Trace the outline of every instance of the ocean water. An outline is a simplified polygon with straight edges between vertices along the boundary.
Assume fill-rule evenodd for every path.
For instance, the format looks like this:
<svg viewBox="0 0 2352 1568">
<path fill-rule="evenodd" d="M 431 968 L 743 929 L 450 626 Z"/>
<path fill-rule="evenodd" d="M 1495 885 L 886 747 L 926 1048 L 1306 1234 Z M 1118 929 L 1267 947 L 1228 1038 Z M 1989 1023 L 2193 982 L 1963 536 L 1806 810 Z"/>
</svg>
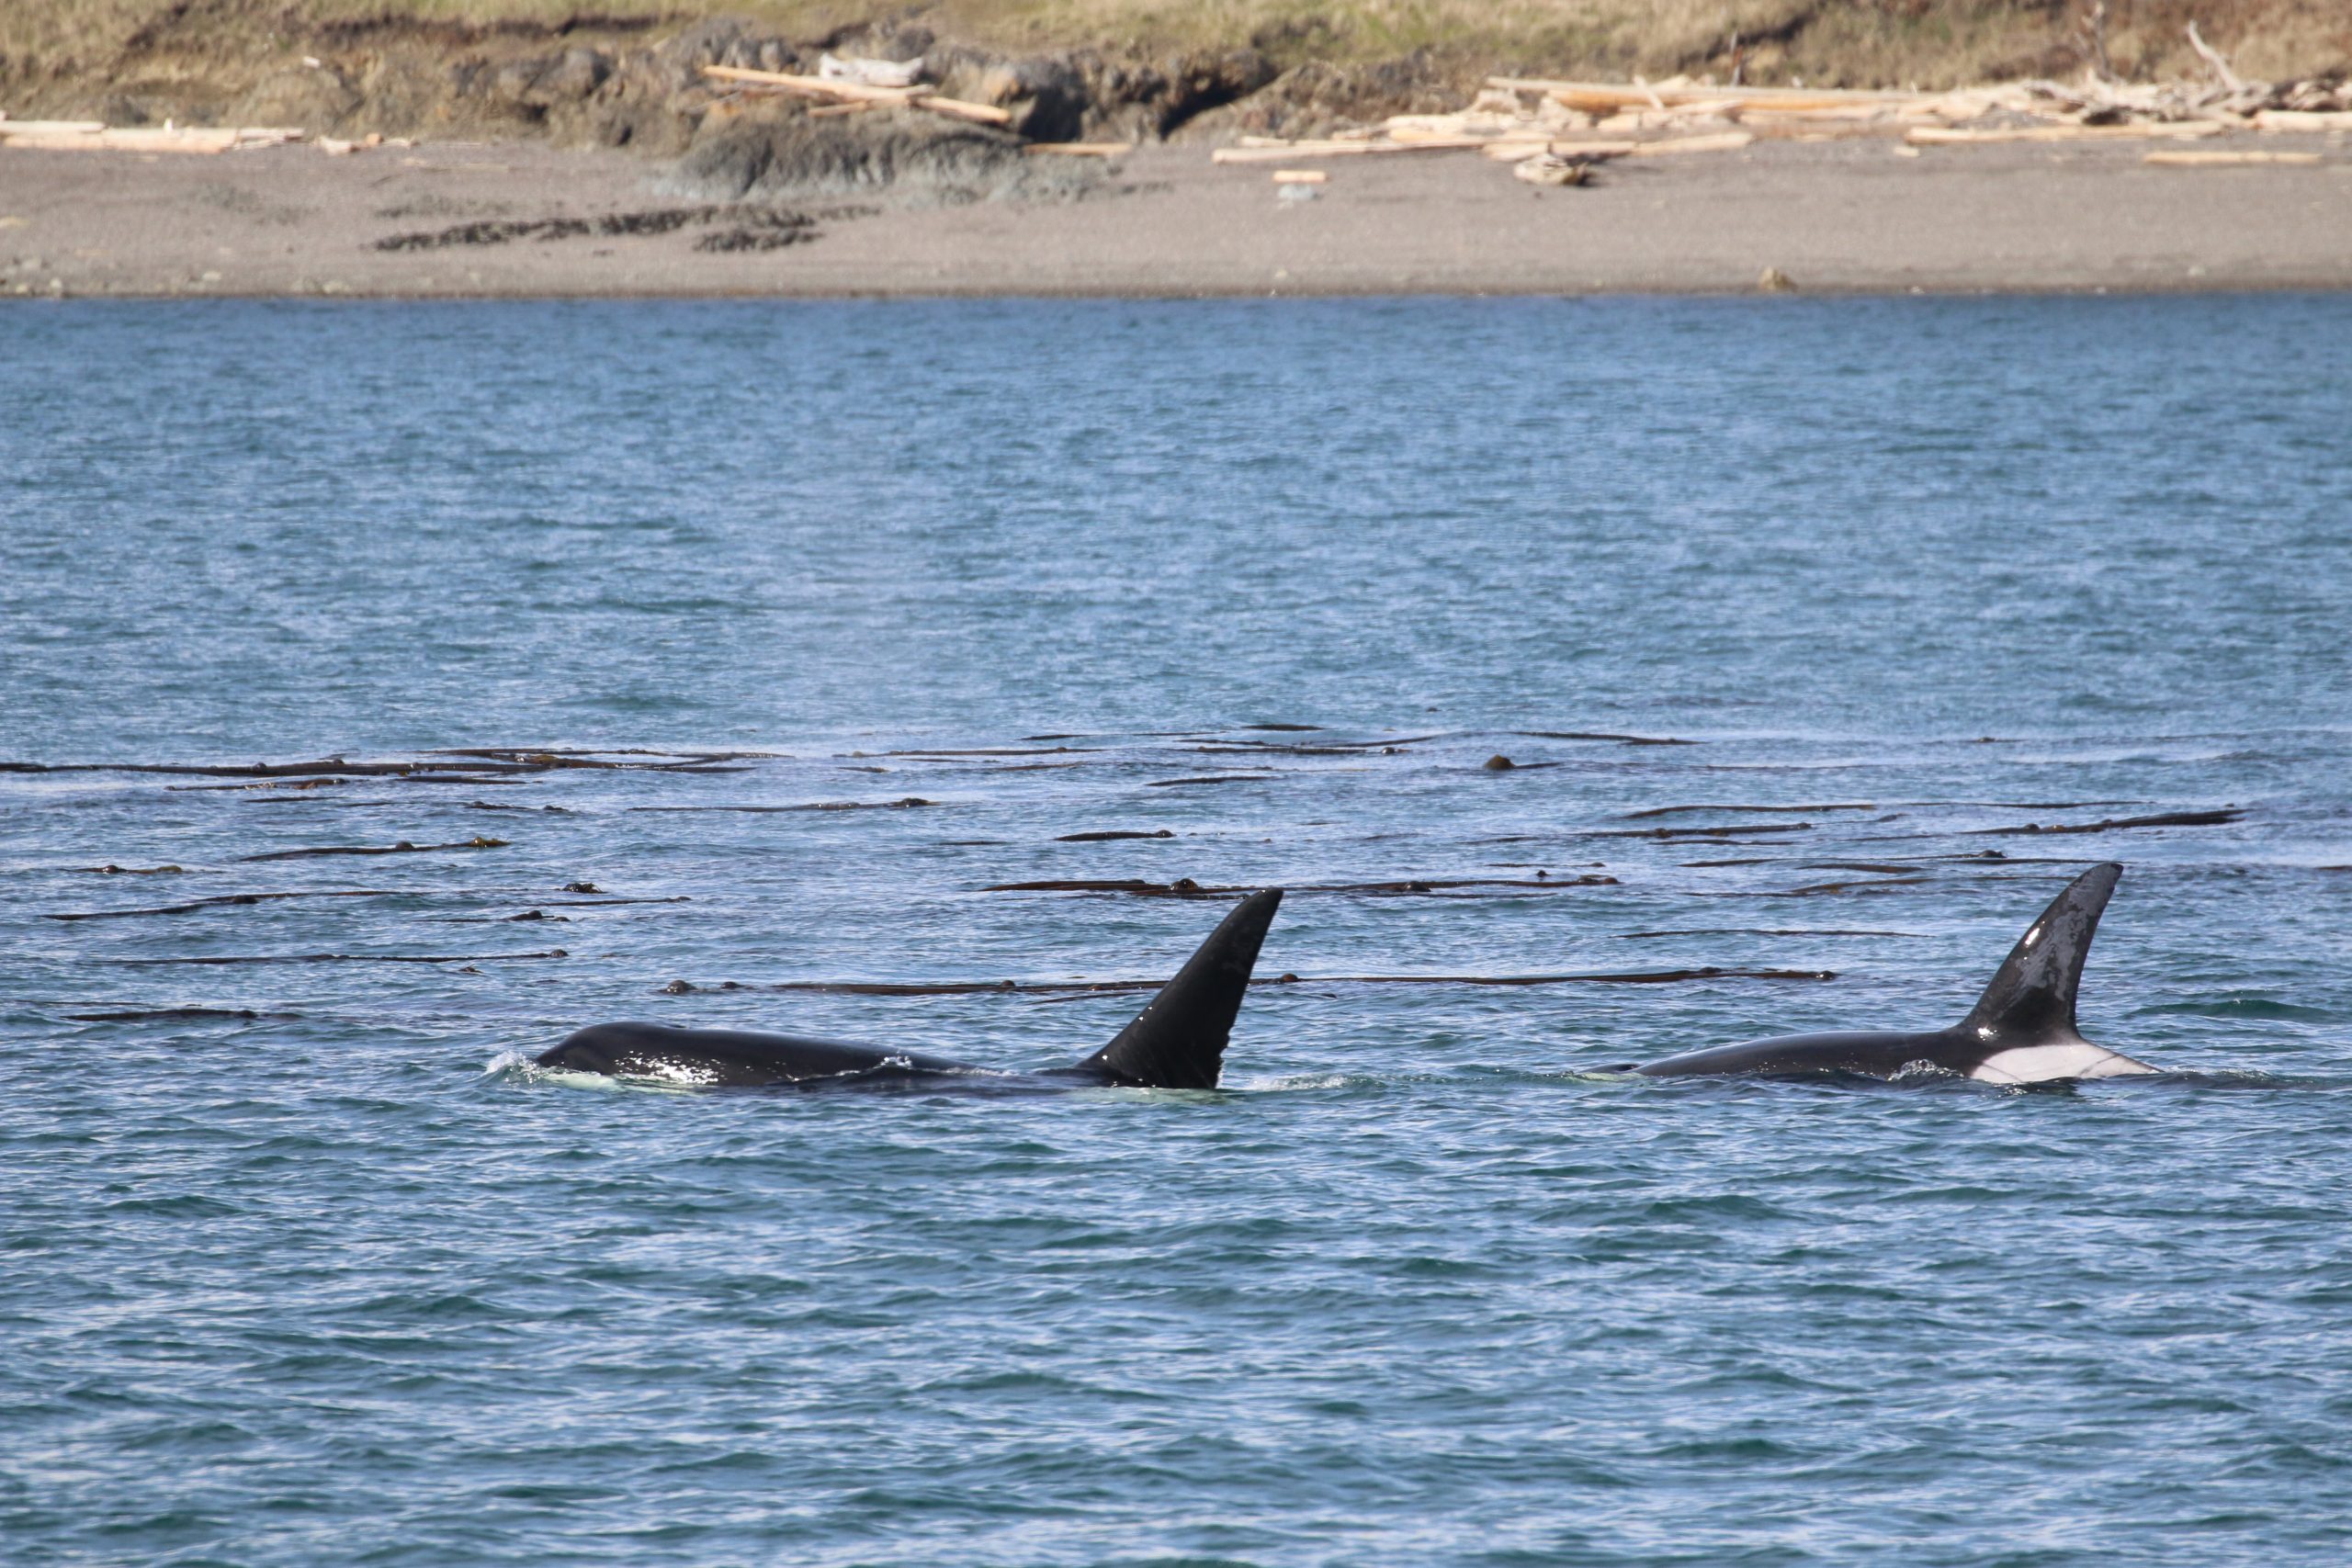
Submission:
<svg viewBox="0 0 2352 1568">
<path fill-rule="evenodd" d="M 2275 1564 L 2352 1556 L 2352 299 L 47 305 L 0 317 L 0 1558 L 12 1564 Z M 1035 1068 L 1091 1053 L 1143 999 L 1051 983 L 1162 978 L 1244 887 L 1290 886 L 1216 1093 L 721 1095 L 552 1082 L 526 1064 L 574 1026 L 615 1017 L 788 1028 Z M 1591 1068 L 1797 1028 L 1948 1023 L 2066 878 L 2107 858 L 2128 866 L 2088 967 L 2084 1027 L 2165 1076 L 2053 1089 L 1626 1080 Z M 434 763 L 401 774 L 149 773 L 334 758 Z"/>
</svg>

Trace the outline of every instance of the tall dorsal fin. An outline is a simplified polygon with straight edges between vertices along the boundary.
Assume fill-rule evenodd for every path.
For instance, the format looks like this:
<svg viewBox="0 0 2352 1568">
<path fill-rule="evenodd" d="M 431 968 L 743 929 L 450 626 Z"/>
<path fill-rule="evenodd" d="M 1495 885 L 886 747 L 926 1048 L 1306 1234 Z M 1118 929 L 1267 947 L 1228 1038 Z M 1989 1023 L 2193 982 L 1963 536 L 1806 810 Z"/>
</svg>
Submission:
<svg viewBox="0 0 2352 1568">
<path fill-rule="evenodd" d="M 1279 888 L 1251 894 L 1229 912 L 1177 974 L 1109 1044 L 1079 1065 L 1135 1087 L 1210 1089 L 1217 1086 L 1224 1053 L 1262 942 L 1283 896 Z"/>
<path fill-rule="evenodd" d="M 1962 1030 L 2015 1037 L 2079 1037 L 2076 1023 L 2076 994 L 2085 962 L 2100 918 L 2124 868 L 2118 863 L 2105 863 L 2086 871 L 2054 898 L 2021 937 L 1962 1025 Z"/>
</svg>

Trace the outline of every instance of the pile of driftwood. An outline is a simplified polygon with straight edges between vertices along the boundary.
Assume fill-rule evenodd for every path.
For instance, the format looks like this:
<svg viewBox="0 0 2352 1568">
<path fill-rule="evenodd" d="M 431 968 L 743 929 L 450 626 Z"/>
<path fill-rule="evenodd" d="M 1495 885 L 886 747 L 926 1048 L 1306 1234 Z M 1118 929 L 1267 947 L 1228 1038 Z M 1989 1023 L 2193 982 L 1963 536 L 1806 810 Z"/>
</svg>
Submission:
<svg viewBox="0 0 2352 1568">
<path fill-rule="evenodd" d="M 728 86 L 739 96 L 791 96 L 820 100 L 809 112 L 813 116 L 853 114 L 887 107 L 906 107 L 982 124 L 1003 126 L 1010 123 L 1011 112 L 999 107 L 945 97 L 920 80 L 922 61 L 897 62 L 864 60 L 840 60 L 829 54 L 823 58 L 819 74 L 813 75 L 717 65 L 702 66 L 702 76 Z"/>
<path fill-rule="evenodd" d="M 1896 138 L 1909 148 L 2006 141 L 2064 141 L 2120 139 L 2193 140 L 2238 130 L 2275 132 L 2352 131 L 2352 84 L 2323 81 L 2274 84 L 2244 81 L 2190 29 L 2190 38 L 2213 73 L 2211 82 L 2128 85 L 2091 75 L 2079 85 L 2031 81 L 1934 93 L 1722 85 L 1682 78 L 1625 85 L 1493 76 L 1467 109 L 1447 115 L 1402 115 L 1308 141 L 1248 136 L 1211 155 L 1217 164 L 1242 164 L 1467 149 L 1517 166 L 1520 177 L 1540 184 L 1581 184 L 1585 168 L 1598 160 L 1736 151 L 1762 139 L 1824 141 L 1864 137 Z M 2191 167 L 2225 162 L 2316 163 L 2316 154 L 2291 153 L 2154 154 L 2149 161 Z"/>
<path fill-rule="evenodd" d="M 826 53 L 816 75 L 716 65 L 702 66 L 701 75 L 725 87 L 728 97 L 789 96 L 818 100 L 808 112 L 812 118 L 856 114 L 880 107 L 903 107 L 986 125 L 1009 128 L 1012 116 L 1005 107 L 947 97 L 922 80 L 922 61 L 899 62 L 863 59 L 841 59 Z M 1132 151 L 1132 142 L 1024 142 L 1024 152 L 1109 158 Z"/>
</svg>

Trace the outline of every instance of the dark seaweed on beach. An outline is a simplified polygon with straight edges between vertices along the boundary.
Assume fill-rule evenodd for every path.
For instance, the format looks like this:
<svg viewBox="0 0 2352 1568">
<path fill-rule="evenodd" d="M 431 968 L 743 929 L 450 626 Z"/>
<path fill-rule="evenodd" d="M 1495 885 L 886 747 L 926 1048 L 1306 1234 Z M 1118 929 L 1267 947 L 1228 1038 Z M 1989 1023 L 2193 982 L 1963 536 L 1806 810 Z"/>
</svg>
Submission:
<svg viewBox="0 0 2352 1568">
<path fill-rule="evenodd" d="M 662 235 L 694 225 L 729 223 L 729 229 L 702 238 L 695 249 L 707 251 L 767 250 L 818 238 L 812 215 L 791 209 L 707 205 L 604 215 L 594 219 L 483 220 L 438 230 L 393 235 L 375 242 L 373 249 L 396 252 L 503 244 L 522 238 L 548 242 L 583 237 L 608 238 Z"/>
</svg>

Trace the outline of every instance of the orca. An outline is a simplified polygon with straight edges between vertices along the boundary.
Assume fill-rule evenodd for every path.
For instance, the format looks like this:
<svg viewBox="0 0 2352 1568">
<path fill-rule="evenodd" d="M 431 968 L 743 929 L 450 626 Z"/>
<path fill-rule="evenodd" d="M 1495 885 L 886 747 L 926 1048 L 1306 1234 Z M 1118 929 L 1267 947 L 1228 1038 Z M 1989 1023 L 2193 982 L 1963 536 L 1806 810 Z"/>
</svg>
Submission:
<svg viewBox="0 0 2352 1568">
<path fill-rule="evenodd" d="M 580 1030 L 536 1058 L 541 1067 L 618 1077 L 649 1078 L 680 1086 L 741 1089 L 909 1089 L 991 1093 L 1117 1087 L 1206 1089 L 1217 1087 L 1225 1050 L 1261 944 L 1283 896 L 1279 888 L 1251 894 L 1230 911 L 1181 969 L 1109 1044 L 1070 1066 L 1023 1074 L 1001 1072 L 941 1056 L 900 1049 L 750 1031 L 681 1028 L 643 1022 L 604 1023 Z"/>
<path fill-rule="evenodd" d="M 1695 1052 L 1617 1069 L 1655 1077 L 1702 1075 L 1799 1076 L 1837 1075 L 1893 1078 L 1927 1068 L 1995 1084 L 2018 1085 L 2155 1073 L 2158 1069 L 2085 1040 L 2076 1027 L 2076 992 L 2092 938 L 2123 868 L 2110 862 L 2086 870 L 2059 894 L 2021 937 L 1966 1018 L 1952 1027 L 1928 1032 L 1860 1032 L 1785 1036 Z"/>
</svg>

